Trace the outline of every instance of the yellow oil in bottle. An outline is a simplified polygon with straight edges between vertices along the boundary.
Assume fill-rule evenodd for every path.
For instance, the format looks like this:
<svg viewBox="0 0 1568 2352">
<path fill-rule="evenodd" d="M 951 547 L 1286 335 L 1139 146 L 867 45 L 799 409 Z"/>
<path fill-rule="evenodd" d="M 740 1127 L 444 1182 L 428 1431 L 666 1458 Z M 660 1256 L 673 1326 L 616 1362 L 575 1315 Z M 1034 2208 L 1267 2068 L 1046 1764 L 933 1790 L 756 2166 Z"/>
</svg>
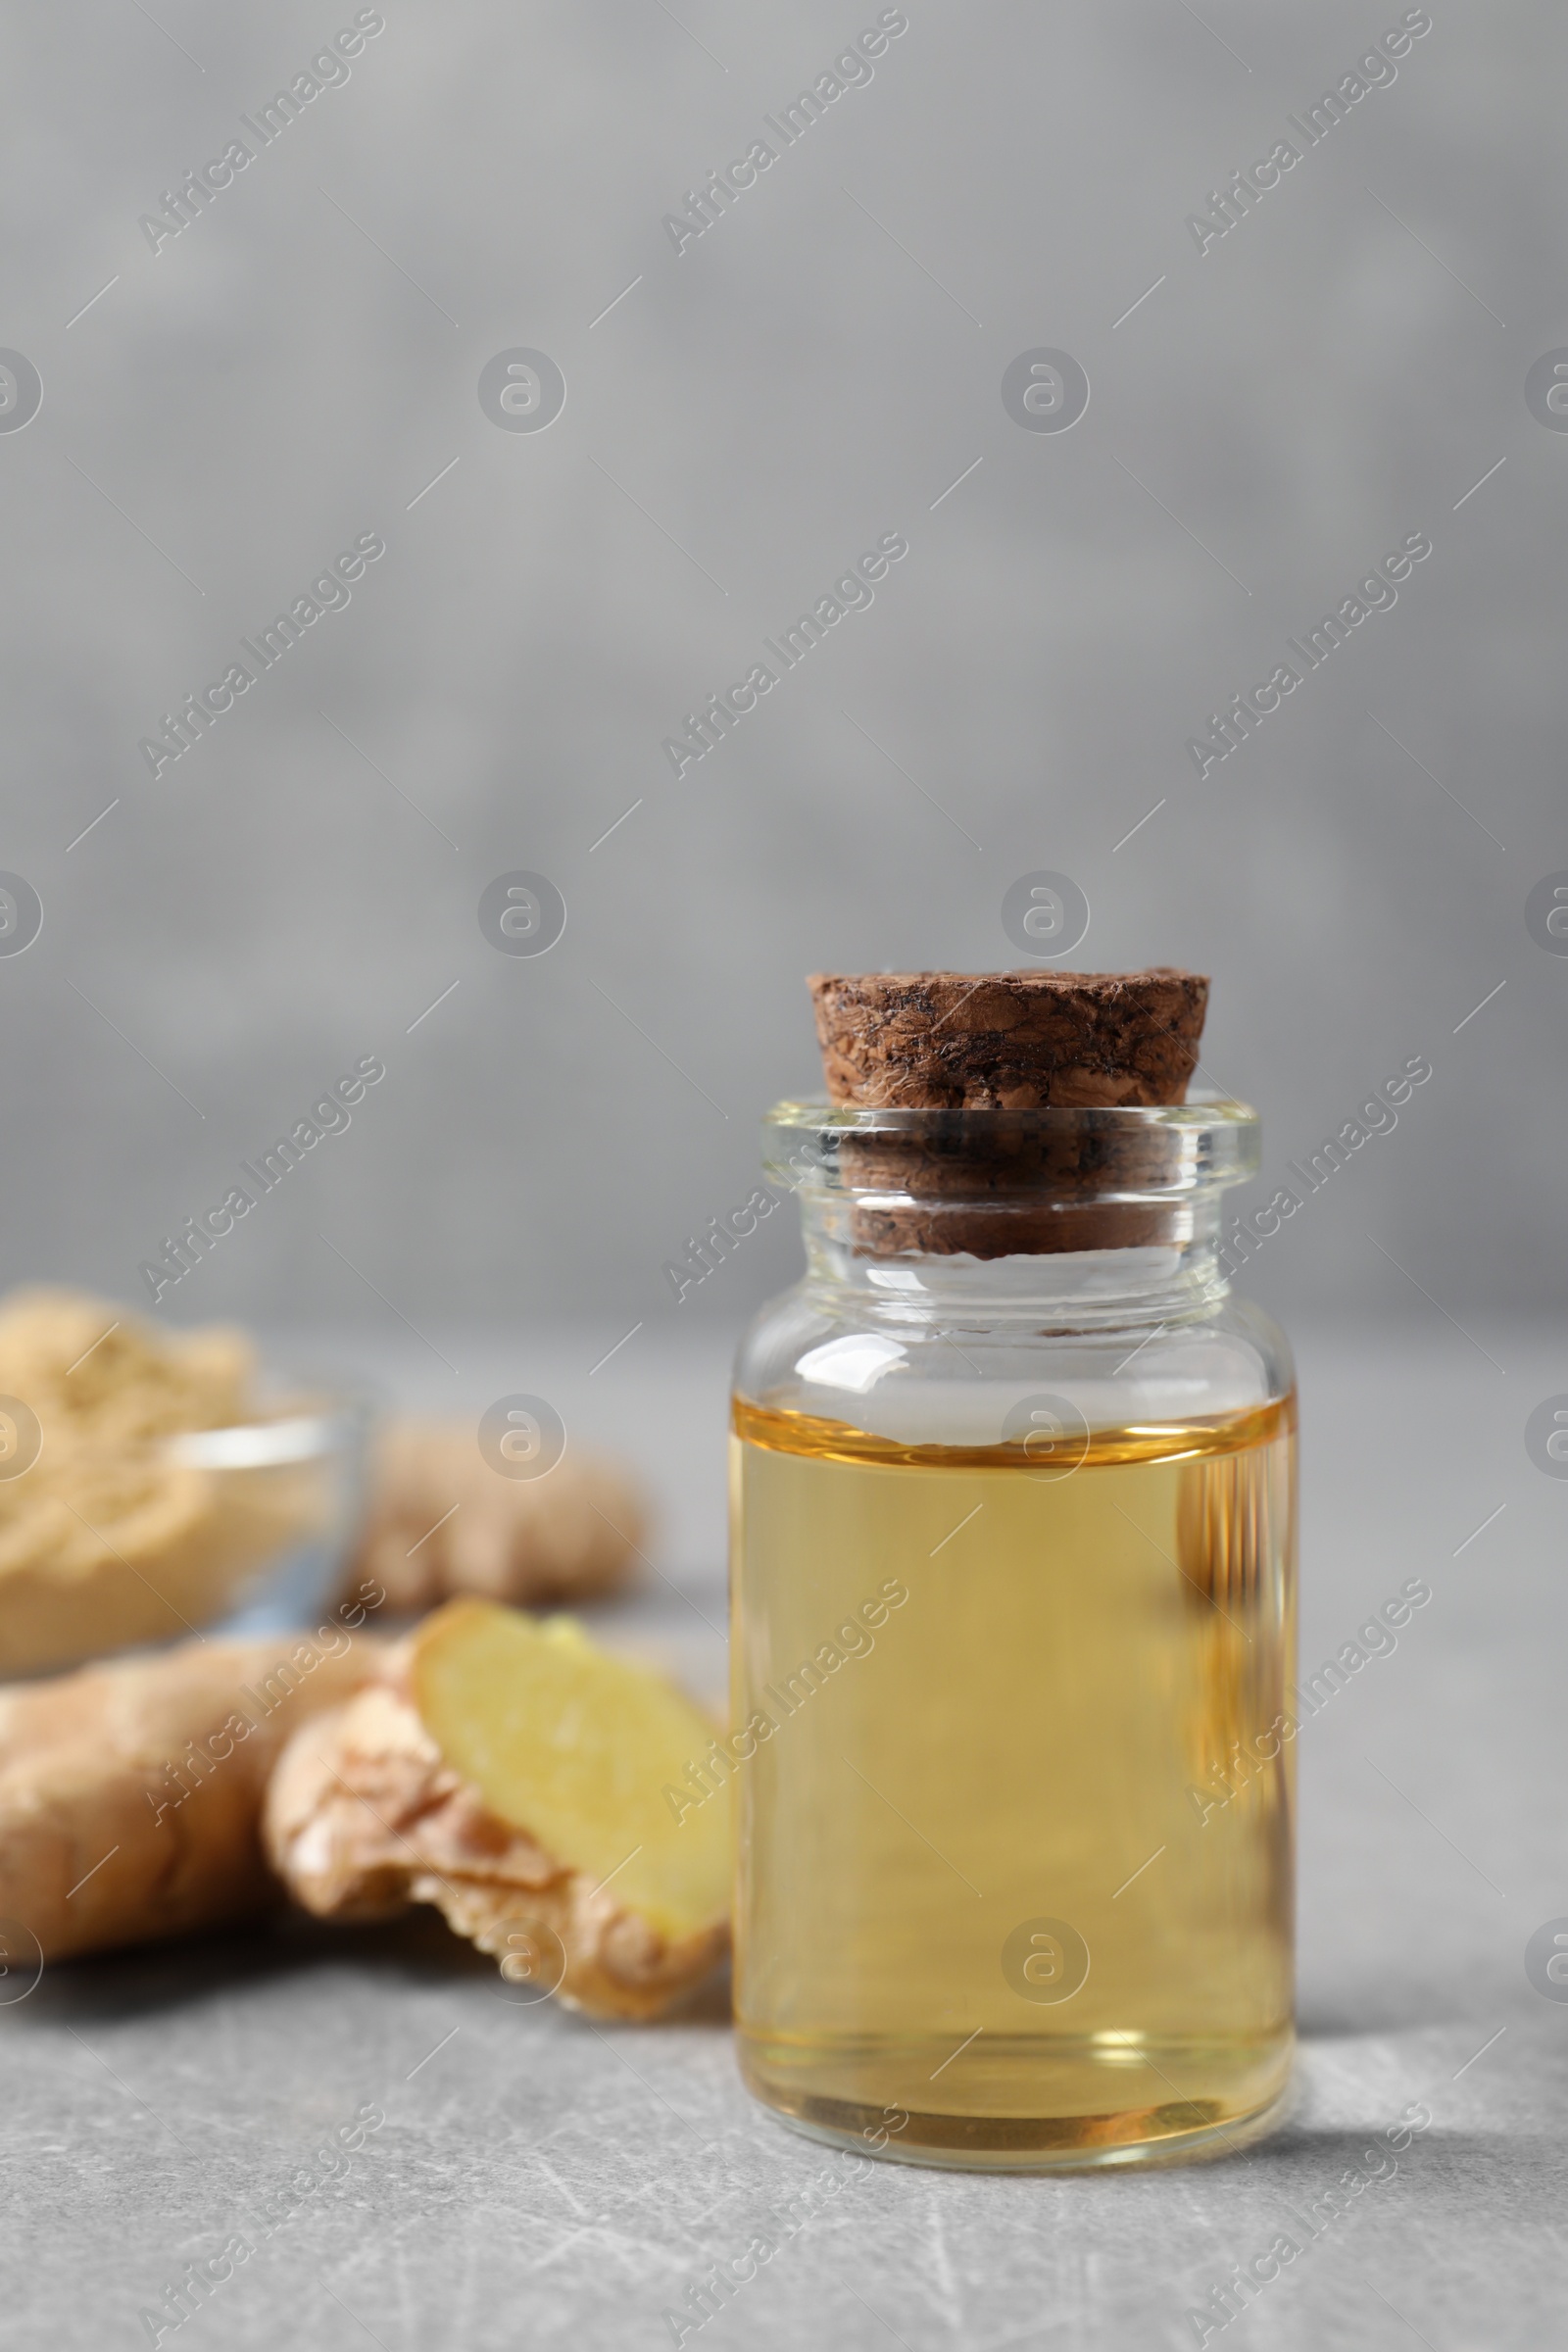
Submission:
<svg viewBox="0 0 1568 2352">
<path fill-rule="evenodd" d="M 928 2161 L 1024 2169 L 1154 2158 L 1235 2143 L 1266 2121 L 1286 2088 L 1292 2051 L 1294 1752 L 1286 1693 L 1294 1669 L 1294 1397 L 1228 1418 L 1097 1432 L 1070 1464 L 1042 1466 L 1023 1446 L 899 1446 L 827 1420 L 737 1402 L 733 1440 L 733 1722 L 742 1729 L 733 1791 L 739 1814 L 736 1999 L 741 2064 L 757 2096 L 825 2137 L 889 2133 L 888 2153 Z"/>
</svg>

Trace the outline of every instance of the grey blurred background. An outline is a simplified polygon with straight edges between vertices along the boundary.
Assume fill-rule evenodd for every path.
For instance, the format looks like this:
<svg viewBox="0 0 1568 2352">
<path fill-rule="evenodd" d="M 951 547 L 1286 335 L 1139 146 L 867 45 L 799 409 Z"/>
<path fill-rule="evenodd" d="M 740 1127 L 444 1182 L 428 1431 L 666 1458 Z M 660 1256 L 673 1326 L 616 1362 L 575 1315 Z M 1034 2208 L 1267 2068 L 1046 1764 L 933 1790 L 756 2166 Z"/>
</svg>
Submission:
<svg viewBox="0 0 1568 2352">
<path fill-rule="evenodd" d="M 5 1141 L 1 1282 L 63 1277 L 146 1305 L 137 1268 L 367 1056 L 386 1073 L 156 1308 L 172 1323 L 242 1314 L 286 1348 L 318 1338 L 412 1404 L 467 1412 L 528 1390 L 642 1470 L 659 1506 L 658 1576 L 614 1622 L 716 1692 L 722 1670 L 724 1360 L 736 1326 L 799 1262 L 787 1211 L 677 1304 L 661 1268 L 754 1188 L 763 1107 L 817 1081 L 806 971 L 1015 963 L 1001 906 L 1020 876 L 1065 872 L 1093 910 L 1076 965 L 1191 964 L 1214 978 L 1203 1077 L 1263 1110 L 1262 1200 L 1414 1056 L 1432 1077 L 1259 1251 L 1244 1279 L 1302 1338 L 1306 1666 L 1418 1571 L 1436 1603 L 1303 1740 L 1302 2108 L 1255 2166 L 1103 2187 L 885 2178 L 864 2234 L 812 2238 L 748 2327 L 757 2342 L 952 2343 L 1192 2341 L 1182 2310 L 1414 2097 L 1436 2117 L 1411 2183 L 1250 2323 L 1258 2345 L 1536 2344 L 1563 2200 L 1561 2010 L 1524 1969 L 1527 1941 L 1561 1923 L 1562 1481 L 1524 1424 L 1568 1402 L 1562 1337 L 1565 953 L 1526 902 L 1568 868 L 1560 730 L 1568 439 L 1532 369 L 1568 353 L 1568 19 L 1542 0 L 1438 0 L 1394 69 L 1356 67 L 1410 12 L 1393 3 L 905 1 L 903 29 L 704 234 L 675 244 L 663 222 L 884 16 L 879 0 L 618 0 L 383 9 L 356 49 L 357 0 L 62 0 L 6 25 L 0 460 L 7 723 L 0 864 L 43 903 L 30 945 L 0 899 Z M 14 2265 L 9 2303 L 60 2346 L 99 2346 L 322 2128 L 385 2080 L 391 2124 L 352 2212 L 314 2214 L 221 2320 L 230 2342 L 380 2340 L 512 2342 L 523 2299 L 544 2342 L 652 2343 L 665 2285 L 744 2241 L 734 2167 L 782 2176 L 710 2024 L 638 2032 L 634 2062 L 541 2010 L 519 2073 L 511 2011 L 450 1970 L 248 1951 L 225 1978 L 203 1946 L 187 1966 L 7 2014 L 16 2099 L 0 2157 L 10 2202 L 57 2256 Z M 675 776 L 662 743 L 889 533 L 909 552 L 705 759 Z M 1413 534 L 1433 551 L 1242 746 L 1200 777 L 1186 745 Z M 183 756 L 151 770 L 138 747 L 365 534 L 386 550 Z M 549 877 L 568 919 L 547 955 L 503 955 L 479 927 L 482 895 L 517 870 Z M 1003 403 L 1004 372 L 1042 348 L 1072 355 L 1092 392 L 1071 430 L 1025 430 Z M 503 430 L 480 376 L 519 349 L 548 356 L 566 397 L 546 430 Z M 1221 236 L 1187 223 L 1284 138 L 1301 158 Z M 242 135 L 256 153 L 176 236 L 155 227 L 183 179 Z M 246 126 L 348 27 L 353 58 L 268 141 Z M 1344 118 L 1312 142 L 1289 122 L 1345 86 Z"/>
<path fill-rule="evenodd" d="M 42 934 L 0 967 L 7 1053 L 6 1277 L 69 1277 L 134 1299 L 138 1265 L 364 1054 L 387 1076 L 159 1307 L 180 1323 L 222 1312 L 366 1326 L 583 1317 L 656 1341 L 740 1318 L 795 1266 L 784 1215 L 677 1307 L 661 1265 L 755 1184 L 759 1112 L 815 1076 L 806 970 L 1015 963 L 999 908 L 1019 874 L 1065 870 L 1093 907 L 1077 965 L 1186 963 L 1214 975 L 1205 1075 L 1263 1109 L 1266 1194 L 1410 1055 L 1433 1079 L 1258 1257 L 1250 1287 L 1282 1312 L 1408 1313 L 1461 1353 L 1477 1318 L 1562 1303 L 1563 958 L 1526 932 L 1528 892 L 1568 862 L 1558 731 L 1568 440 L 1526 407 L 1527 370 L 1568 336 L 1562 259 L 1568 25 L 1547 7 L 1436 4 L 1431 27 L 1315 146 L 1290 127 L 1406 14 L 1325 0 L 1303 16 L 1223 0 L 1108 0 L 1090 11 L 908 2 L 906 27 L 704 235 L 676 249 L 663 218 L 752 143 L 882 12 L 826 0 L 781 12 L 728 0 L 384 11 L 384 25 L 268 146 L 241 128 L 357 16 L 324 0 L 234 15 L 201 0 L 75 0 L 13 17 L 2 183 L 11 223 L 0 338 L 40 372 L 42 409 L 0 442 L 9 700 L 2 865 L 40 894 Z M 661 745 L 887 532 L 909 554 L 713 752 L 676 777 Z M 1186 741 L 1413 532 L 1434 552 L 1237 753 L 1200 779 Z M 192 749 L 152 775 L 137 746 L 365 532 L 387 552 Z M 549 876 L 569 917 L 548 956 L 498 954 L 475 913 L 487 883 L 518 868 Z M 1000 395 L 1007 364 L 1040 346 L 1071 353 L 1093 393 L 1070 432 L 1020 430 Z M 547 431 L 502 430 L 479 404 L 480 370 L 518 347 L 554 360 L 567 399 Z M 1187 216 L 1284 137 L 1302 160 L 1201 254 Z M 260 152 L 181 233 L 152 240 L 141 220 L 238 134 Z"/>
</svg>

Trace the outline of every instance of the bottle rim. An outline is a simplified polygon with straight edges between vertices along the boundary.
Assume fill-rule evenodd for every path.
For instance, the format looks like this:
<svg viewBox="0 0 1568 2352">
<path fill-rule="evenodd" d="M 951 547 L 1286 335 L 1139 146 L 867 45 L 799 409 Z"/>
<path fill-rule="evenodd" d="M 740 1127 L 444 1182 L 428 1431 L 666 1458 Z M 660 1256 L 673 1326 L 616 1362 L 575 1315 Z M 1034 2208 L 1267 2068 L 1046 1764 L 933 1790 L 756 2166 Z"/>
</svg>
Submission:
<svg viewBox="0 0 1568 2352">
<path fill-rule="evenodd" d="M 764 1116 L 764 1166 L 796 1193 L 923 1198 L 932 1204 L 984 1200 L 997 1210 L 1026 1199 L 1096 1202 L 1157 1200 L 1228 1190 L 1259 1172 L 1261 1120 L 1250 1104 L 1207 1091 L 1178 1104 L 985 1108 L 881 1107 L 786 1099 Z"/>
</svg>

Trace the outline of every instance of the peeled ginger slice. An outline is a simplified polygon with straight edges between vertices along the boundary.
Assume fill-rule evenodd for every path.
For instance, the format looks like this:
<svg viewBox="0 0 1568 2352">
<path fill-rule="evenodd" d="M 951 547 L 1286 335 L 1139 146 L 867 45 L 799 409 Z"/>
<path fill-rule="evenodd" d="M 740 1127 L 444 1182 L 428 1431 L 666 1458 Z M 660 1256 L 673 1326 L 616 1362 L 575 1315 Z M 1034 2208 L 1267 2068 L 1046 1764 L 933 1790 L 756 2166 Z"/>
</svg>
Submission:
<svg viewBox="0 0 1568 2352">
<path fill-rule="evenodd" d="M 657 1673 L 600 1649 L 569 1620 L 539 1621 L 493 1603 L 464 1598 L 424 1620 L 392 1656 L 381 1680 L 297 1736 L 283 1755 L 269 1789 L 265 1830 L 270 1858 L 297 1900 L 322 1918 L 385 1918 L 416 1902 L 436 1905 L 455 1931 L 497 1958 L 519 1997 L 554 1991 L 568 2004 L 608 2018 L 653 2016 L 701 1982 L 728 1946 L 729 1859 L 728 1799 L 720 1788 L 703 1804 L 671 1804 L 665 1794 L 711 1746 L 714 1731 L 702 1712 Z"/>
<path fill-rule="evenodd" d="M 598 1648 L 567 1617 L 541 1621 L 493 1604 L 461 1600 L 426 1620 L 410 1646 L 409 1690 L 420 1721 L 448 1764 L 482 1797 L 491 1814 L 526 1833 L 558 1862 L 601 1885 L 612 1880 L 618 1900 L 673 1940 L 709 1927 L 728 1912 L 730 1868 L 727 1790 L 678 1820 L 663 1793 L 711 1743 L 714 1728 L 685 1696 L 654 1672 Z"/>
</svg>

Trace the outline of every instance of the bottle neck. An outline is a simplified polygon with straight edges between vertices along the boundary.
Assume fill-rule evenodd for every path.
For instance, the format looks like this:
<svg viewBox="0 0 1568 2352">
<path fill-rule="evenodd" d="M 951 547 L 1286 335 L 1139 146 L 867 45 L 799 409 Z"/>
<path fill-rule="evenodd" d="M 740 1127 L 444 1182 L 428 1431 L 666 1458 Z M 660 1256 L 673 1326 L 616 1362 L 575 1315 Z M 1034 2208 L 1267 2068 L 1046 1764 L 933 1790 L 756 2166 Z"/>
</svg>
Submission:
<svg viewBox="0 0 1568 2352">
<path fill-rule="evenodd" d="M 1092 1248 L 1029 1249 L 986 1256 L 903 1250 L 883 1254 L 856 1245 L 834 1200 L 803 1193 L 800 1197 L 808 1265 L 806 1288 L 827 1312 L 893 1324 L 1017 1323 L 1038 1332 L 1130 1331 L 1202 1320 L 1216 1314 L 1230 1291 L 1220 1250 L 1219 1202 L 1216 1196 L 1191 1198 L 1163 1218 L 1159 1240 Z"/>
</svg>

